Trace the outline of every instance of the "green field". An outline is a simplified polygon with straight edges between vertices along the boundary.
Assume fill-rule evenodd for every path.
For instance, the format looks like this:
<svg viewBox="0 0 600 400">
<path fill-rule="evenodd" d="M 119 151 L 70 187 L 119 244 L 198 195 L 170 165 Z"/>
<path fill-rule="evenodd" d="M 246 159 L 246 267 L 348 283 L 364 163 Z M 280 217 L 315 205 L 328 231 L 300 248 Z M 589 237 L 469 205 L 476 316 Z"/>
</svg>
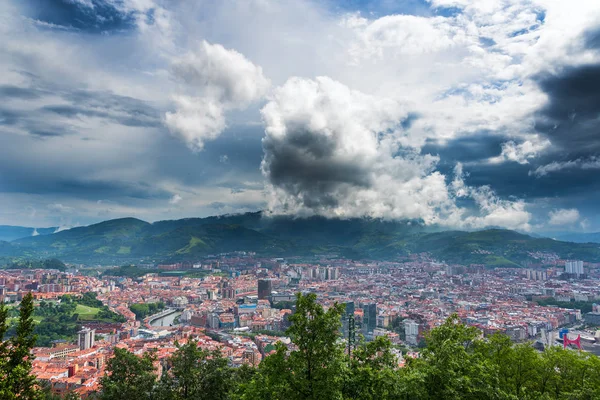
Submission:
<svg viewBox="0 0 600 400">
<path fill-rule="evenodd" d="M 96 316 L 100 310 L 101 309 L 78 304 L 75 310 L 75 313 L 79 315 L 79 319 L 82 320 L 93 320 Z"/>
</svg>

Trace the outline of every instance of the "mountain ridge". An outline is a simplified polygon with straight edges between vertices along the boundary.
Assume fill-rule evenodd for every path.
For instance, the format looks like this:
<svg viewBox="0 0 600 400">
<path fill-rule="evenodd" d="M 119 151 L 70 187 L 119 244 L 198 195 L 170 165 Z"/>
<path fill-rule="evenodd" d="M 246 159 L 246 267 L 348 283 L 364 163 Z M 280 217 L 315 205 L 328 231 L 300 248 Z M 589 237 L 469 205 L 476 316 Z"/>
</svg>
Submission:
<svg viewBox="0 0 600 400">
<path fill-rule="evenodd" d="M 262 256 L 310 256 L 318 254 L 332 254 L 355 259 L 393 260 L 408 258 L 411 254 L 427 252 L 437 259 L 460 264 L 482 264 L 492 267 L 503 266 L 516 267 L 538 262 L 532 254 L 538 252 L 555 254 L 561 258 L 600 262 L 600 245 L 589 243 L 582 244 L 563 242 L 547 238 L 535 238 L 519 232 L 497 228 L 474 231 L 444 230 L 440 227 L 429 227 L 414 221 L 390 221 L 379 219 L 328 219 L 324 217 L 299 218 L 284 216 L 270 216 L 261 212 L 159 221 L 151 223 L 135 218 L 121 218 L 61 231 L 50 235 L 21 238 L 0 246 L 0 257 L 41 258 L 56 257 L 68 262 L 110 264 L 146 261 L 152 262 L 194 260 L 210 255 L 238 250 L 255 252 Z"/>
</svg>

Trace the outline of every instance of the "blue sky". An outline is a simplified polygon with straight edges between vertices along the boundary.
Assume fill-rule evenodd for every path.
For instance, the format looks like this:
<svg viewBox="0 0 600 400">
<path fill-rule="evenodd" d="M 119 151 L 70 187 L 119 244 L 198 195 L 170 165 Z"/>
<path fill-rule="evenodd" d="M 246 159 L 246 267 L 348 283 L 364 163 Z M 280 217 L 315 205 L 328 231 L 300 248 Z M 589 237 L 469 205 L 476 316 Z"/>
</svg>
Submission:
<svg viewBox="0 0 600 400">
<path fill-rule="evenodd" d="M 411 219 L 469 230 L 497 226 L 533 232 L 599 231 L 600 173 L 600 10 L 594 1 L 579 1 L 575 6 L 554 0 L 354 0 L 348 1 L 270 0 L 173 2 L 164 0 L 9 0 L 0 4 L 0 224 L 68 227 L 131 215 L 150 221 L 266 209 L 282 214 Z"/>
</svg>

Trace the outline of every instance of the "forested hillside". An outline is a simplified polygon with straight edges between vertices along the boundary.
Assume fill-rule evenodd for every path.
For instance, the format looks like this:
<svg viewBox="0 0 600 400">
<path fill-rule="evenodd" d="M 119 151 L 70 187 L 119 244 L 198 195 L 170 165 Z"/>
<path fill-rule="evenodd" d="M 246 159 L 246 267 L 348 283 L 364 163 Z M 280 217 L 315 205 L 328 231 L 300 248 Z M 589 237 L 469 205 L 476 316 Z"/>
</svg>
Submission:
<svg viewBox="0 0 600 400">
<path fill-rule="evenodd" d="M 469 232 L 463 231 L 445 231 L 437 227 L 425 226 L 416 221 L 388 221 L 376 219 L 327 219 L 322 217 L 300 218 L 267 216 L 262 213 L 243 214 L 204 218 L 196 218 L 150 223 L 132 218 L 112 220 L 84 227 L 79 227 L 49 235 L 22 238 L 9 243 L 0 242 L 0 257 L 7 259 L 50 258 L 56 257 L 68 262 L 116 264 L 142 260 L 161 261 L 194 260 L 208 255 L 239 250 L 255 252 L 263 256 L 308 256 L 320 254 L 332 254 L 355 259 L 401 259 L 415 253 L 428 252 L 438 259 L 453 263 L 472 264 L 484 264 L 490 267 L 501 266 L 519 266 L 528 261 L 534 261 L 530 254 L 537 252 L 553 253 L 562 258 L 600 262 L 600 244 L 591 243 L 583 244 L 563 242 L 545 238 L 536 238 L 510 230 L 496 229 Z"/>
</svg>

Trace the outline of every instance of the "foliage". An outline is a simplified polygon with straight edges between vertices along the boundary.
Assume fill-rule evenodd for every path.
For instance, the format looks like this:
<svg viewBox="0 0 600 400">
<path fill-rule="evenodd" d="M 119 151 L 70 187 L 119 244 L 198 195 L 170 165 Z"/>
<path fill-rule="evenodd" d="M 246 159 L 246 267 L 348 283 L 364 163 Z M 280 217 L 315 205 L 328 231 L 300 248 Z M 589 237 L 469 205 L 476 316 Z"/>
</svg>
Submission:
<svg viewBox="0 0 600 400">
<path fill-rule="evenodd" d="M 144 319 L 146 317 L 157 313 L 165 308 L 165 304 L 162 302 L 158 302 L 156 303 L 135 303 L 130 305 L 130 310 L 135 314 L 137 319 L 140 320 Z"/>
<path fill-rule="evenodd" d="M 96 293 L 89 292 L 83 294 L 81 298 L 77 298 L 69 295 L 63 295 L 59 302 L 49 302 L 42 300 L 39 305 L 34 311 L 34 316 L 40 321 L 35 327 L 35 332 L 37 336 L 37 342 L 38 346 L 50 346 L 54 340 L 72 340 L 81 326 L 82 321 L 125 322 L 124 317 L 111 311 L 96 298 Z"/>
<path fill-rule="evenodd" d="M 318 304 L 314 294 L 297 296 L 296 313 L 290 317 L 292 324 L 287 333 L 294 342 L 288 346 L 278 343 L 274 354 L 265 358 L 257 368 L 246 366 L 233 369 L 219 351 L 202 350 L 194 340 L 179 346 L 172 357 L 162 361 L 163 375 L 158 379 L 156 372 L 157 361 L 150 351 L 141 357 L 119 348 L 108 362 L 106 375 L 101 379 L 100 399 L 138 399 L 177 400 L 197 399 L 236 400 L 330 399 L 363 400 L 388 399 L 433 400 L 538 400 L 592 400 L 600 398 L 600 358 L 586 353 L 552 347 L 540 353 L 529 344 L 513 344 L 507 336 L 499 334 L 484 338 L 478 329 L 464 325 L 455 314 L 426 335 L 425 347 L 417 359 L 408 358 L 403 368 L 399 368 L 397 354 L 389 340 L 381 337 L 370 343 L 359 342 L 350 355 L 345 354 L 339 331 L 342 306 L 335 305 L 326 310 Z M 35 340 L 33 333 L 33 298 L 29 295 L 22 300 L 15 338 L 0 343 L 0 399 L 23 399 L 54 398 L 49 395 L 42 396 L 31 374 L 31 349 Z M 0 304 L 0 338 L 6 333 L 8 310 Z"/>
<path fill-rule="evenodd" d="M 19 317 L 16 328 L 16 335 L 7 341 L 3 341 L 7 328 L 6 322 L 7 314 L 4 305 L 0 305 L 0 398 L 5 399 L 19 399 L 32 400 L 40 398 L 40 393 L 37 387 L 35 377 L 31 374 L 33 357 L 31 350 L 35 344 L 36 338 L 33 332 L 34 324 L 32 316 L 34 311 L 33 298 L 32 294 L 29 293 L 23 297 L 20 306 Z"/>
<path fill-rule="evenodd" d="M 103 306 L 103 303 L 99 300 L 97 298 L 97 293 L 93 292 L 87 292 L 83 294 L 81 298 L 77 300 L 77 303 L 85 306 L 99 308 Z"/>
<path fill-rule="evenodd" d="M 119 219 L 63 231 L 54 234 L 23 238 L 10 243 L 0 243 L 0 256 L 13 257 L 57 257 L 74 262 L 90 263 L 95 262 L 111 265 L 142 260 L 194 260 L 212 254 L 242 250 L 273 256 L 329 254 L 344 255 L 349 258 L 394 259 L 403 258 L 415 253 L 429 252 L 438 259 L 453 263 L 470 264 L 484 264 L 490 267 L 517 267 L 531 260 L 530 252 L 553 253 L 564 259 L 585 259 L 591 262 L 600 261 L 600 248 L 595 243 L 572 243 L 533 237 L 504 229 L 491 229 L 473 232 L 451 231 L 438 232 L 415 221 L 386 221 L 374 219 L 345 219 L 269 217 L 258 212 L 246 214 L 204 218 L 190 218 L 173 221 L 162 221 L 151 224 L 132 218 Z M 151 271 L 128 267 L 123 267 L 106 273 L 132 277 Z"/>
<path fill-rule="evenodd" d="M 196 341 L 190 341 L 186 344 L 178 347 L 178 349 L 169 361 L 170 368 L 161 381 L 158 388 L 159 398 L 173 400 L 225 400 L 230 398 L 229 394 L 234 390 L 234 378 L 233 369 L 228 366 L 227 359 L 223 358 L 219 350 L 209 351 L 200 349 Z"/>
<path fill-rule="evenodd" d="M 286 309 L 293 309 L 294 305 L 295 307 L 295 302 L 293 301 L 283 301 L 279 302 L 273 303 L 272 308 L 279 309 L 279 310 Z"/>
<path fill-rule="evenodd" d="M 583 313 L 587 313 L 592 311 L 593 304 L 597 302 L 591 301 L 557 301 L 551 297 L 550 298 L 535 300 L 539 305 L 546 306 L 552 305 L 557 306 L 562 308 L 575 309 L 579 309 Z"/>
<path fill-rule="evenodd" d="M 337 304 L 325 311 L 316 301 L 316 294 L 309 294 L 305 296 L 297 294 L 296 313 L 289 317 L 292 324 L 287 333 L 292 339 L 297 349 L 288 353 L 287 348 L 280 342 L 276 347 L 276 353 L 266 358 L 261 364 L 256 379 L 249 386 L 245 398 L 266 399 L 331 399 L 342 398 L 343 375 L 344 365 L 344 345 L 338 341 L 341 316 L 343 312 L 343 306 Z"/>
<path fill-rule="evenodd" d="M 149 353 L 145 353 L 144 357 L 139 357 L 123 349 L 115 348 L 114 357 L 108 361 L 107 370 L 110 372 L 104 376 L 101 380 L 102 389 L 101 400 L 120 400 L 125 399 L 129 400 L 133 399 L 140 400 L 152 400 L 156 378 L 153 364 L 155 360 L 153 356 Z"/>
<path fill-rule="evenodd" d="M 65 272 L 67 266 L 61 261 L 55 258 L 40 260 L 27 260 L 15 261 L 7 265 L 8 269 L 54 269 Z"/>
</svg>

